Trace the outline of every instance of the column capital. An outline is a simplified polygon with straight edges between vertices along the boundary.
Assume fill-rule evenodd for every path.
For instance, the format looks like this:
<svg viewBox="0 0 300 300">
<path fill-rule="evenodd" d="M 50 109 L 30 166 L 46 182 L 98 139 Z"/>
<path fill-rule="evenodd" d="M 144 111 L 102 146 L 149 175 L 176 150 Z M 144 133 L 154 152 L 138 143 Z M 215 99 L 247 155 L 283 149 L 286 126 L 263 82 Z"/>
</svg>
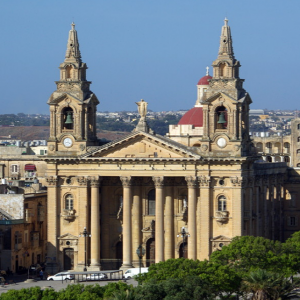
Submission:
<svg viewBox="0 0 300 300">
<path fill-rule="evenodd" d="M 102 180 L 102 177 L 96 176 L 92 176 L 94 177 L 90 177 L 89 180 L 91 187 L 99 187 Z"/>
<path fill-rule="evenodd" d="M 185 179 L 187 183 L 189 189 L 190 188 L 196 188 L 197 184 L 197 177 L 195 176 L 186 176 Z"/>
<path fill-rule="evenodd" d="M 48 186 L 56 186 L 58 181 L 58 180 L 57 176 L 48 176 L 47 178 L 46 176 L 46 181 L 48 184 Z"/>
<path fill-rule="evenodd" d="M 162 176 L 153 176 L 152 179 L 156 188 L 162 188 L 164 184 L 164 177 Z"/>
<path fill-rule="evenodd" d="M 130 187 L 132 184 L 132 180 L 131 176 L 120 176 L 120 179 L 122 183 L 123 187 Z"/>
<path fill-rule="evenodd" d="M 198 177 L 199 182 L 200 186 L 205 187 L 209 187 L 211 179 L 210 176 L 208 176 L 202 175 Z"/>
<path fill-rule="evenodd" d="M 78 176 L 77 179 L 78 184 L 81 186 L 87 186 L 88 181 L 86 177 L 82 176 Z"/>
</svg>

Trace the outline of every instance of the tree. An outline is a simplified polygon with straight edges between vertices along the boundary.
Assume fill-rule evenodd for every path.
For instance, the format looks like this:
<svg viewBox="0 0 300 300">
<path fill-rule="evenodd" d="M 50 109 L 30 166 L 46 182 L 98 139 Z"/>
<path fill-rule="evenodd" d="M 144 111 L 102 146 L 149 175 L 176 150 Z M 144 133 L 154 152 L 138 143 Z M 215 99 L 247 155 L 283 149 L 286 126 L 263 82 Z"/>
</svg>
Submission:
<svg viewBox="0 0 300 300">
<path fill-rule="evenodd" d="M 245 276 L 243 282 L 242 286 L 242 290 L 246 293 L 253 293 L 252 300 L 264 300 L 281 299 L 279 300 L 287 299 L 291 299 L 298 296 L 298 294 L 294 289 L 299 287 L 300 281 L 298 278 L 293 282 L 288 278 L 281 274 L 269 272 L 261 269 L 254 270 L 256 271 L 251 272 Z"/>
<path fill-rule="evenodd" d="M 218 295 L 221 299 L 228 299 L 232 294 L 237 292 L 240 288 L 241 278 L 234 269 L 227 265 L 221 264 L 217 262 L 212 262 L 187 259 L 183 258 L 177 259 L 170 259 L 166 261 L 151 265 L 149 269 L 148 273 L 144 273 L 137 276 L 137 279 L 140 284 L 144 284 L 154 280 L 158 283 L 171 279 L 178 279 L 183 282 L 187 277 L 197 277 L 204 283 L 210 286 L 217 296 Z"/>
<path fill-rule="evenodd" d="M 162 299 L 169 300 L 181 300 L 185 299 L 206 300 L 210 300 L 215 299 L 216 295 L 211 284 L 197 276 L 188 276 L 181 279 L 177 278 L 171 278 L 161 281 L 157 281 L 153 279 L 147 282 L 146 284 L 138 286 L 136 290 L 136 300 L 158 300 Z"/>
<path fill-rule="evenodd" d="M 285 265 L 287 276 L 288 274 L 292 275 L 296 273 L 300 270 L 300 231 L 296 232 L 288 239 L 286 241 L 283 245 L 283 249 L 284 249 L 281 259 L 282 263 Z"/>
<path fill-rule="evenodd" d="M 235 237 L 229 245 L 223 247 L 221 251 L 216 251 L 211 254 L 210 261 L 212 262 L 216 262 L 222 265 L 227 265 L 236 270 L 241 277 L 242 277 L 250 271 L 259 268 L 270 271 L 277 272 L 282 274 L 288 272 L 287 267 L 282 265 L 282 255 L 284 252 L 283 244 L 278 241 L 272 241 L 262 237 L 244 236 L 242 237 Z"/>
</svg>

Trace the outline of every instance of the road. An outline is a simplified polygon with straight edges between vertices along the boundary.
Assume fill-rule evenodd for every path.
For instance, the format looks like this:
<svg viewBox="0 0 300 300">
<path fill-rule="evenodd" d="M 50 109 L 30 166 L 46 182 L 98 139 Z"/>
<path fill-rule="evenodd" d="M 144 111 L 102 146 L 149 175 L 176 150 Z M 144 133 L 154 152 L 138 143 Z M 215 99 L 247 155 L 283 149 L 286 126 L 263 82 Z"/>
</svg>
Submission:
<svg viewBox="0 0 300 300">
<path fill-rule="evenodd" d="M 0 286 L 0 294 L 4 293 L 7 291 L 12 289 L 17 290 L 24 288 L 37 287 L 35 286 L 41 287 L 41 289 L 48 287 L 52 287 L 54 290 L 58 291 L 65 288 L 70 284 L 74 284 L 74 282 L 67 281 L 61 282 L 63 281 L 53 281 L 41 280 L 37 277 L 35 282 L 27 282 L 27 276 L 23 275 L 18 275 L 20 276 L 16 276 L 8 278 L 8 281 L 11 280 L 15 281 L 17 283 L 13 283 L 2 286 Z M 102 281 L 98 281 L 78 282 L 81 284 L 87 285 L 100 284 L 98 285 L 103 286 L 111 282 L 118 282 L 116 281 L 110 281 L 100 280 Z M 136 287 L 138 283 L 133 279 L 126 280 L 127 284 L 131 284 Z"/>
</svg>

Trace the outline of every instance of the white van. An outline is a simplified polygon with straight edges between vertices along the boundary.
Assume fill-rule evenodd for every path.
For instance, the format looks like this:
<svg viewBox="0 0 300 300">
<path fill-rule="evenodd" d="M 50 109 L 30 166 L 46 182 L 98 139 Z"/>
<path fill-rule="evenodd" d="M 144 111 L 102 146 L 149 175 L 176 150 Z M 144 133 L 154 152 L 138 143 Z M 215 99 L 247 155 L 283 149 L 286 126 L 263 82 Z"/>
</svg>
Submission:
<svg viewBox="0 0 300 300">
<path fill-rule="evenodd" d="M 125 272 L 123 277 L 126 279 L 129 279 L 134 277 L 132 276 L 138 275 L 140 272 L 140 268 L 131 268 L 129 269 Z M 148 267 L 145 267 L 141 268 L 141 273 L 147 273 L 148 271 Z"/>
</svg>

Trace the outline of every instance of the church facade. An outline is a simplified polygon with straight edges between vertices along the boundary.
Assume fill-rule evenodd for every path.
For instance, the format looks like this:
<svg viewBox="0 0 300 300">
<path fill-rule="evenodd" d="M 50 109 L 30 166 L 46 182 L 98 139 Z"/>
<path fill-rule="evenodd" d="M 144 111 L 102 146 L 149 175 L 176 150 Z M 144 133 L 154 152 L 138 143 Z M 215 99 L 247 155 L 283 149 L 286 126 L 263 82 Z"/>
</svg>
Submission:
<svg viewBox="0 0 300 300">
<path fill-rule="evenodd" d="M 143 259 L 144 266 L 172 258 L 208 259 L 211 252 L 220 249 L 236 236 L 248 235 L 263 236 L 273 239 L 284 240 L 290 233 L 286 226 L 286 200 L 292 200 L 291 193 L 286 189 L 287 167 L 285 162 L 266 163 L 258 156 L 249 135 L 249 107 L 253 100 L 243 87 L 244 80 L 239 77 L 240 62 L 234 56 L 230 28 L 226 19 L 221 34 L 218 56 L 213 63 L 213 75 L 206 74 L 197 84 L 197 100 L 195 105 L 176 126 L 172 125 L 166 137 L 155 134 L 147 124 L 147 101 L 136 102 L 141 117 L 135 130 L 124 138 L 100 146 L 96 136 L 96 111 L 99 101 L 90 89 L 90 83 L 86 78 L 87 65 L 81 59 L 77 34 L 73 23 L 69 35 L 65 60 L 60 66 L 60 80 L 56 82 L 57 88 L 49 99 L 51 125 L 48 146 L 48 155 L 44 158 L 47 164 L 48 208 L 48 235 L 47 256 L 53 258 L 61 269 L 82 270 L 86 263 L 89 270 L 111 269 L 137 267 L 139 262 L 136 251 L 140 245 L 146 250 Z M 86 238 L 81 235 L 85 228 L 88 233 Z"/>
</svg>

